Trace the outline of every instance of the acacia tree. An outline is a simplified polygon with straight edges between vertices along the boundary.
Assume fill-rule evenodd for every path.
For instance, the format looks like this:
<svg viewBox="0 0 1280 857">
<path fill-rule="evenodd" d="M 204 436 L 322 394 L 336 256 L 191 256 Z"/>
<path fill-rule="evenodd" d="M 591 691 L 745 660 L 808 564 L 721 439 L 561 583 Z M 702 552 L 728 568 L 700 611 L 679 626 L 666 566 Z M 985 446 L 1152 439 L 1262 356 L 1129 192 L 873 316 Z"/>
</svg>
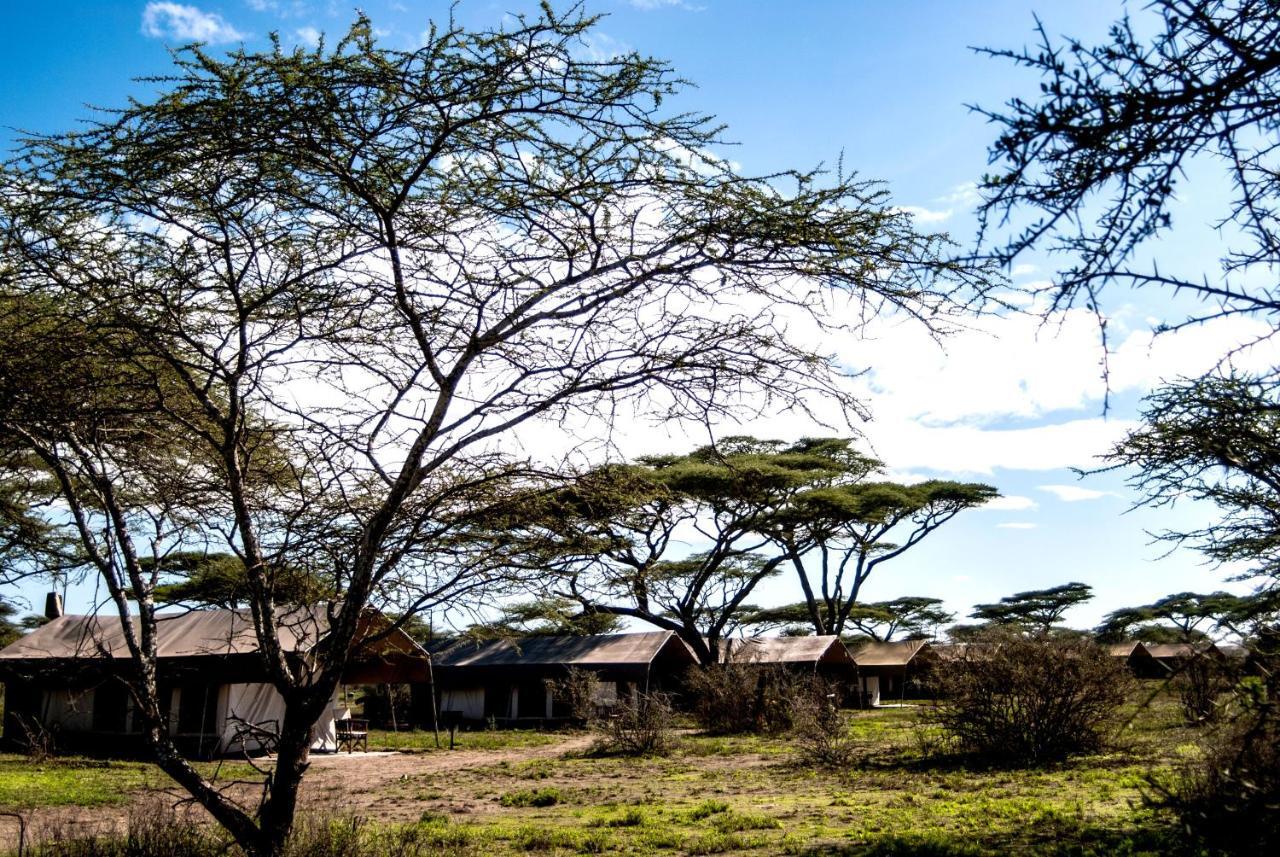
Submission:
<svg viewBox="0 0 1280 857">
<path fill-rule="evenodd" d="M 760 582 L 779 573 L 786 558 L 767 535 L 772 518 L 806 487 L 834 478 L 846 464 L 848 442 L 801 441 L 793 444 L 733 436 L 685 455 L 647 457 L 632 465 L 602 467 L 547 495 L 541 504 L 520 500 L 525 516 L 516 526 L 534 549 L 530 562 L 556 569 L 550 585 L 560 596 L 572 598 L 590 612 L 632 617 L 679 634 L 705 666 L 720 662 L 721 644 L 752 612 L 747 600 Z"/>
<path fill-rule="evenodd" d="M 905 554 L 964 510 L 979 506 L 999 495 L 995 488 L 986 484 L 933 480 L 907 485 L 858 479 L 816 487 L 799 494 L 775 521 L 770 531 L 773 539 L 781 545 L 798 578 L 804 597 L 803 605 L 816 634 L 844 634 L 858 605 L 863 585 L 878 567 Z M 879 472 L 880 462 L 868 462 L 863 477 Z"/>
<path fill-rule="evenodd" d="M 1099 638 L 1105 640 L 1119 640 L 1135 636 L 1139 639 L 1146 639 L 1133 633 L 1151 630 L 1151 623 L 1173 632 L 1179 642 L 1197 642 L 1206 638 L 1206 630 L 1221 626 L 1244 609 L 1246 600 L 1226 592 L 1218 592 L 1206 594 L 1183 592 L 1169 595 L 1147 605 L 1119 609 L 1106 615 L 1096 631 Z"/>
<path fill-rule="evenodd" d="M 157 762 L 253 855 L 279 854 L 285 848 L 316 722 L 356 650 L 363 611 L 391 597 L 403 622 L 420 610 L 496 585 L 475 555 L 474 511 L 491 506 L 521 472 L 502 456 L 498 441 L 531 419 L 609 418 L 625 407 L 676 418 L 711 419 L 751 402 L 801 407 L 818 392 L 852 409 L 832 361 L 783 335 L 798 316 L 825 330 L 834 298 L 935 320 L 979 273 L 938 259 L 939 239 L 920 235 L 875 184 L 813 172 L 749 178 L 708 153 L 720 136 L 711 120 L 665 107 L 682 86 L 664 63 L 632 54 L 602 61 L 582 59 L 578 48 L 594 19 L 544 11 L 494 33 L 438 28 L 413 52 L 379 48 L 365 19 L 332 48 L 213 56 L 195 47 L 181 52 L 158 90 L 75 134 L 28 139 L 0 186 L 0 296 L 6 301 L 0 427 L 6 448 L 36 457 L 52 474 L 68 528 L 107 589 L 131 655 L 126 678 Z M 246 805 L 183 760 L 169 739 L 156 686 L 156 588 L 164 554 L 190 550 L 234 553 L 243 564 L 263 668 L 285 701 L 276 766 L 257 806 Z M 314 654 L 303 664 L 284 651 L 272 576 L 286 567 L 319 576 L 329 589 Z"/>
<path fill-rule="evenodd" d="M 892 600 L 857 605 L 850 613 L 848 621 L 853 627 L 877 641 L 889 643 L 898 632 L 906 634 L 908 639 L 920 639 L 932 637 L 939 626 L 947 624 L 954 619 L 954 614 L 942 609 L 942 599 L 918 596 L 904 596 Z"/>
<path fill-rule="evenodd" d="M 1041 634 L 1049 632 L 1060 620 L 1066 611 L 1093 598 L 1092 587 L 1081 582 L 1072 582 L 1048 589 L 1023 591 L 1003 598 L 997 603 L 978 604 L 969 616 L 994 625 L 1019 626 Z"/>
</svg>

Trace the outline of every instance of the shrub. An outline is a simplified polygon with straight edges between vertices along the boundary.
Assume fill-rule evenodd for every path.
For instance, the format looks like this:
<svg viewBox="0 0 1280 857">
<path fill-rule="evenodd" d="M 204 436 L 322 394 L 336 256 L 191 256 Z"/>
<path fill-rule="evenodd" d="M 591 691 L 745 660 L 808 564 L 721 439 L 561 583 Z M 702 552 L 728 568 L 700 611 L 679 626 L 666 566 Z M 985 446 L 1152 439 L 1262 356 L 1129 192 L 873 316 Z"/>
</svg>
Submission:
<svg viewBox="0 0 1280 857">
<path fill-rule="evenodd" d="M 691 698 L 693 716 L 701 728 L 711 734 L 776 733 L 791 727 L 791 700 L 795 693 L 797 681 L 789 672 L 775 665 L 730 662 L 689 670 L 685 685 Z"/>
<path fill-rule="evenodd" d="M 1203 757 L 1187 764 L 1172 782 L 1152 781 L 1156 805 L 1175 813 L 1185 829 L 1215 852 L 1246 855 L 1280 853 L 1280 703 L 1276 673 L 1270 671 L 1268 684 L 1256 679 L 1244 682 L 1235 694 L 1240 710 L 1236 716 L 1205 738 Z"/>
<path fill-rule="evenodd" d="M 500 804 L 505 807 L 545 807 L 554 805 L 562 801 L 563 796 L 559 789 L 552 787 L 546 788 L 521 790 L 505 793 L 499 799 Z"/>
<path fill-rule="evenodd" d="M 1085 638 L 1042 635 L 1028 636 L 1013 631 L 995 630 L 984 632 L 958 658 L 945 663 L 935 672 L 935 689 L 939 699 L 932 716 L 955 748 L 1000 764 L 1035 765 L 1101 749 L 1130 683 L 1127 672 L 1097 644 Z"/>
<path fill-rule="evenodd" d="M 596 753 L 631 756 L 666 755 L 673 747 L 675 742 L 674 729 L 674 714 L 670 699 L 665 693 L 638 693 L 634 698 L 618 706 L 613 716 L 599 723 L 600 735 L 593 748 Z"/>
<path fill-rule="evenodd" d="M 563 706 L 567 716 L 578 724 L 588 725 L 596 718 L 596 695 L 600 684 L 594 673 L 571 666 L 564 677 L 551 683 L 551 691 L 557 708 Z"/>
<path fill-rule="evenodd" d="M 798 762 L 803 765 L 829 769 L 840 769 L 850 764 L 854 756 L 854 745 L 848 726 L 837 705 L 838 689 L 825 682 L 814 681 L 794 697 L 791 704 L 792 736 Z"/>
<path fill-rule="evenodd" d="M 1180 665 L 1172 680 L 1173 687 L 1177 690 L 1185 719 L 1191 725 L 1209 724 L 1217 719 L 1219 698 L 1232 686 L 1227 665 L 1207 654 L 1198 653 Z"/>
</svg>

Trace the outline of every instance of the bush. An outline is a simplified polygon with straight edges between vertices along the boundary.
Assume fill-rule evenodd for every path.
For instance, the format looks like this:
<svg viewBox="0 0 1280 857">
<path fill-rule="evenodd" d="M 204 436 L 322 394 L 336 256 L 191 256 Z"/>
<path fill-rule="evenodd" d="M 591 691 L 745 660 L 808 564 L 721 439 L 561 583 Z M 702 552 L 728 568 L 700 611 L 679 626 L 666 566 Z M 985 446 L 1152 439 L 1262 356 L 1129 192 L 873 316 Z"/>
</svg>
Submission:
<svg viewBox="0 0 1280 857">
<path fill-rule="evenodd" d="M 554 805 L 562 801 L 563 796 L 559 789 L 552 787 L 533 790 L 522 790 L 504 793 L 500 798 L 500 804 L 505 807 L 545 807 Z"/>
<path fill-rule="evenodd" d="M 932 716 L 952 745 L 961 751 L 976 754 L 993 763 L 1036 766 L 1075 754 L 1096 751 L 1102 747 L 1131 681 L 1126 670 L 1093 641 L 1083 638 L 1041 635 L 1027 636 L 1011 631 L 987 631 L 966 647 L 961 656 L 940 666 L 934 679 L 938 700 Z"/>
<path fill-rule="evenodd" d="M 675 744 L 674 729 L 674 714 L 670 699 L 665 693 L 638 693 L 633 699 L 619 705 L 613 716 L 599 723 L 600 735 L 593 748 L 596 753 L 631 756 L 666 755 Z"/>
<path fill-rule="evenodd" d="M 551 689 L 556 708 L 563 706 L 567 716 L 577 723 L 585 726 L 590 724 L 596 717 L 596 696 L 600 684 L 594 673 L 574 667 L 569 667 L 566 676 L 551 683 Z"/>
<path fill-rule="evenodd" d="M 1216 720 L 1219 712 L 1218 700 L 1231 686 L 1228 666 L 1219 660 L 1204 653 L 1198 653 L 1181 664 L 1171 682 L 1178 693 L 1185 720 L 1192 725 L 1208 724 Z"/>
<path fill-rule="evenodd" d="M 1205 739 L 1204 754 L 1199 760 L 1189 763 L 1171 783 L 1152 780 L 1156 795 L 1153 804 L 1176 813 L 1184 828 L 1215 852 L 1246 855 L 1280 853 L 1280 702 L 1275 672 L 1269 672 L 1270 687 L 1256 679 L 1245 681 L 1235 694 L 1240 713 Z"/>
<path fill-rule="evenodd" d="M 685 685 L 691 698 L 692 714 L 702 729 L 711 734 L 774 733 L 785 731 L 791 726 L 792 700 L 798 691 L 798 681 L 791 673 L 775 665 L 731 662 L 689 670 Z"/>
<path fill-rule="evenodd" d="M 847 724 L 838 707 L 838 688 L 824 682 L 814 681 L 793 698 L 791 707 L 792 737 L 798 762 L 803 765 L 829 769 L 842 769 L 853 761 L 855 747 Z"/>
</svg>

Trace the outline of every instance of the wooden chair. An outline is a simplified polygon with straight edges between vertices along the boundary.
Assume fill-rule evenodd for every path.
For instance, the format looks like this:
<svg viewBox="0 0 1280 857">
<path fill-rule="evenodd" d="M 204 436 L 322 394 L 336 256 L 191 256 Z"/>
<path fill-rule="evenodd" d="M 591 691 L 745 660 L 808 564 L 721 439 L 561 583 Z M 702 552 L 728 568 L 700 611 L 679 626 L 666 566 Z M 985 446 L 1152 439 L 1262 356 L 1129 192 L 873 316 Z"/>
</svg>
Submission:
<svg viewBox="0 0 1280 857">
<path fill-rule="evenodd" d="M 353 752 L 358 749 L 364 752 L 368 752 L 368 721 L 348 718 L 335 720 L 337 749 L 338 753 L 345 747 L 348 753 Z"/>
</svg>

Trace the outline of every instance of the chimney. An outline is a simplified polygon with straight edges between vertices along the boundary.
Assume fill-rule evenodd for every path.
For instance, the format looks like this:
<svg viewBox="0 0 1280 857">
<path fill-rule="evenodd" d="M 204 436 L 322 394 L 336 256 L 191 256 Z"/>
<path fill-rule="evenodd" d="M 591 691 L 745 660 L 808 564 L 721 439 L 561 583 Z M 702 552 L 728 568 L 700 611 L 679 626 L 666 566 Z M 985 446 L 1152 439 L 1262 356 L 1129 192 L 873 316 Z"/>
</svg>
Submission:
<svg viewBox="0 0 1280 857">
<path fill-rule="evenodd" d="M 51 592 L 46 595 L 45 613 L 45 617 L 51 620 L 61 617 L 64 613 L 62 596 L 56 592 Z"/>
</svg>

